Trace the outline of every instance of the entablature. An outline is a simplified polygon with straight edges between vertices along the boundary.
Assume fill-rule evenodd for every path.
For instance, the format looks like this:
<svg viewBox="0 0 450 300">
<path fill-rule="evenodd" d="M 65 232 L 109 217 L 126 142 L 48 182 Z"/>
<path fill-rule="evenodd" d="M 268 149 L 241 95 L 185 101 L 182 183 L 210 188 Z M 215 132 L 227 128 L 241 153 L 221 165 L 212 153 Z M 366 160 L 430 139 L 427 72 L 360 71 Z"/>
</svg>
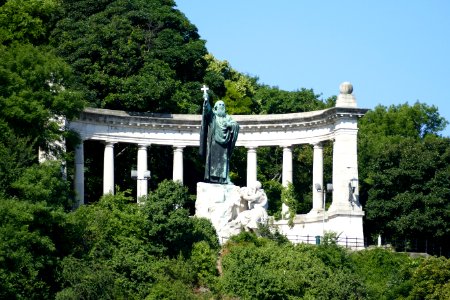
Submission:
<svg viewBox="0 0 450 300">
<path fill-rule="evenodd" d="M 201 115 L 173 114 L 144 113 L 92 108 L 86 108 L 76 120 L 69 122 L 69 128 L 79 133 L 82 139 L 105 140 L 113 140 L 118 142 L 158 144 L 163 145 L 175 145 L 198 146 L 201 121 Z M 340 128 L 345 127 L 351 130 L 357 130 L 357 119 L 361 117 L 366 113 L 368 109 L 334 107 L 329 109 L 307 112 L 265 115 L 232 115 L 233 119 L 239 123 L 240 131 L 237 146 L 274 146 L 278 145 L 312 143 L 332 139 L 337 125 Z"/>
</svg>

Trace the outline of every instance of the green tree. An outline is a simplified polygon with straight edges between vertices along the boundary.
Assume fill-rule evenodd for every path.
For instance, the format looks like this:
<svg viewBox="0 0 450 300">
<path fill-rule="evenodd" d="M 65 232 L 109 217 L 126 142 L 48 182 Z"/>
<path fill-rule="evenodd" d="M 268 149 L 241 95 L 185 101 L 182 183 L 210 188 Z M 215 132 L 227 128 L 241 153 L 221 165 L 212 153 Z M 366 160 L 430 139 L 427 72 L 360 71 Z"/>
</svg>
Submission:
<svg viewBox="0 0 450 300">
<path fill-rule="evenodd" d="M 52 298 L 58 288 L 56 270 L 58 260 L 67 254 L 67 238 L 66 216 L 62 211 L 51 208 L 42 203 L 32 203 L 2 198 L 0 204 L 0 299 L 29 299 L 34 298 L 47 299 Z"/>
<path fill-rule="evenodd" d="M 7 0 L 1 2 L 0 9 L 0 44 L 8 45 L 15 41 L 22 43 L 31 43 L 35 45 L 40 45 L 48 43 L 49 33 L 54 26 L 59 12 L 60 2 L 56 0 Z"/>
<path fill-rule="evenodd" d="M 190 218 L 182 206 L 188 195 L 179 183 L 165 181 L 146 201 L 144 205 L 137 205 L 132 198 L 120 191 L 115 195 L 105 195 L 99 202 L 79 208 L 68 216 L 72 226 L 71 236 L 72 252 L 61 260 L 59 278 L 61 288 L 57 295 L 57 299 L 85 298 L 90 299 L 126 298 L 131 299 L 160 298 L 166 295 L 185 295 L 188 299 L 192 298 L 192 288 L 199 282 L 209 281 L 215 275 L 211 265 L 218 247 L 217 237 L 209 220 Z M 195 266 L 193 262 L 202 262 Z M 179 252 L 186 256 L 178 256 Z"/>
<path fill-rule="evenodd" d="M 2 84 L 0 91 L 0 117 L 13 131 L 18 137 L 27 137 L 34 147 L 37 155 L 37 146 L 50 150 L 54 141 L 61 140 L 63 132 L 55 116 L 65 117 L 70 120 L 79 114 L 84 105 L 81 93 L 70 88 L 71 82 L 71 69 L 64 61 L 56 57 L 49 48 L 36 47 L 32 45 L 14 43 L 8 47 L 0 46 L 0 55 L 2 59 L 0 63 L 0 80 Z"/>
<path fill-rule="evenodd" d="M 6 122 L 0 120 L 0 195 L 14 195 L 11 183 L 16 181 L 33 161 L 34 152 L 30 144 L 29 138 L 25 137 L 19 138 L 14 133 L 9 127 Z"/>
<path fill-rule="evenodd" d="M 383 234 L 390 238 L 406 240 L 433 238 L 442 241 L 449 236 L 448 222 L 450 205 L 448 201 L 450 190 L 446 188 L 450 177 L 448 165 L 450 149 L 450 139 L 438 136 L 439 131 L 443 129 L 448 122 L 438 115 L 436 107 L 430 107 L 424 104 L 417 103 L 412 106 L 405 104 L 388 108 L 380 106 L 367 113 L 360 123 L 359 154 L 359 164 L 365 167 L 360 171 L 361 192 L 360 198 L 365 208 L 367 216 L 365 224 L 366 234 L 371 235 Z"/>
<path fill-rule="evenodd" d="M 387 136 L 403 137 L 422 138 L 429 134 L 437 135 L 446 127 L 448 123 L 439 113 L 437 107 L 418 102 L 413 105 L 407 103 L 399 105 L 392 105 L 389 107 L 379 105 L 365 115 L 359 123 L 360 133 L 363 138 L 367 135 L 372 135 L 372 138 Z"/>
<path fill-rule="evenodd" d="M 62 207 L 69 211 L 72 207 L 73 193 L 70 183 L 64 179 L 63 166 L 59 161 L 47 161 L 41 164 L 34 165 L 26 169 L 18 180 L 12 183 L 12 185 L 20 199 L 29 201 L 30 202 L 46 202 L 49 206 Z"/>
<path fill-rule="evenodd" d="M 446 299 L 450 296 L 450 260 L 443 257 L 430 257 L 430 258 L 423 260 L 414 272 L 412 276 L 412 290 L 408 299 Z"/>
<path fill-rule="evenodd" d="M 261 114 L 271 114 L 290 113 L 303 112 L 317 110 L 326 108 L 327 104 L 320 100 L 319 99 L 320 95 L 315 94 L 313 90 L 303 88 L 299 90 L 290 92 L 281 90 L 277 87 L 271 87 L 267 85 L 260 85 L 256 91 L 255 96 L 256 101 L 259 105 Z"/>
<path fill-rule="evenodd" d="M 203 240 L 207 241 L 212 248 L 217 248 L 218 244 L 217 235 L 213 240 L 211 226 L 210 222 L 199 221 L 204 225 L 203 231 L 196 223 L 197 221 L 189 217 L 189 212 L 185 207 L 190 198 L 186 187 L 182 186 L 179 182 L 164 180 L 159 184 L 157 189 L 148 195 L 147 199 L 145 199 L 144 212 L 146 216 L 146 226 L 145 228 L 147 237 L 151 242 L 152 251 L 157 255 L 166 255 L 170 257 L 175 257 L 181 254 L 185 257 L 189 257 L 193 243 Z"/>
<path fill-rule="evenodd" d="M 200 113 L 202 99 L 200 90 L 207 64 L 204 57 L 206 53 L 205 41 L 201 40 L 195 26 L 179 11 L 175 7 L 175 1 L 155 0 L 108 0 L 102 1 L 79 0 L 75 1 L 62 1 L 63 17 L 59 19 L 50 39 L 58 54 L 68 62 L 74 70 L 77 77 L 76 86 L 85 92 L 85 98 L 92 107 L 144 112 L 183 113 Z M 86 198 L 90 201 L 97 201 L 99 195 L 95 190 L 101 190 L 101 183 L 94 179 L 102 176 L 96 163 L 101 160 L 101 151 L 86 152 L 87 183 Z M 155 147 L 151 148 L 152 170 L 151 188 L 156 188 L 156 183 L 172 176 L 163 165 L 172 154 L 170 147 Z M 116 160 L 116 166 L 128 168 L 136 158 L 131 145 L 116 148 L 123 151 Z M 131 181 L 128 173 L 116 172 L 117 182 L 125 189 L 134 189 L 135 184 Z M 102 144 L 92 146 L 101 150 Z M 194 183 L 190 189 L 196 189 Z"/>
<path fill-rule="evenodd" d="M 350 256 L 353 266 L 358 276 L 362 278 L 366 284 L 368 299 L 401 299 L 408 296 L 413 286 L 411 279 L 412 274 L 418 265 L 418 261 L 412 259 L 406 254 L 380 248 L 368 249 L 352 253 Z"/>
<path fill-rule="evenodd" d="M 216 96 L 225 102 L 228 114 L 255 114 L 258 110 L 252 99 L 253 99 L 257 86 L 257 79 L 241 73 L 232 68 L 228 61 L 221 61 L 216 59 L 211 53 L 205 56 L 208 65 L 204 79 L 212 91 L 213 99 Z"/>
<path fill-rule="evenodd" d="M 318 247 L 311 245 L 294 245 L 290 243 L 279 243 L 263 238 L 258 238 L 248 233 L 242 233 L 225 245 L 222 254 L 223 275 L 219 279 L 223 294 L 229 297 L 238 297 L 242 299 L 364 299 L 365 295 L 364 283 L 359 279 L 351 268 L 346 250 L 336 246 Z M 340 262 L 347 261 L 345 264 L 333 265 L 326 260 L 322 260 L 323 257 L 340 257 Z"/>
<path fill-rule="evenodd" d="M 58 53 L 68 61 L 79 77 L 79 84 L 87 90 L 90 104 L 96 107 L 126 110 L 177 113 L 190 113 L 198 111 L 200 105 L 191 101 L 193 95 L 198 95 L 198 103 L 202 103 L 199 88 L 207 64 L 203 57 L 206 53 L 205 42 L 199 39 L 196 27 L 190 23 L 182 13 L 174 8 L 175 2 L 158 0 L 147 1 L 141 0 L 127 1 L 123 0 L 94 2 L 89 0 L 78 1 L 63 1 L 65 16 L 58 23 L 51 39 L 53 45 L 58 49 Z"/>
</svg>

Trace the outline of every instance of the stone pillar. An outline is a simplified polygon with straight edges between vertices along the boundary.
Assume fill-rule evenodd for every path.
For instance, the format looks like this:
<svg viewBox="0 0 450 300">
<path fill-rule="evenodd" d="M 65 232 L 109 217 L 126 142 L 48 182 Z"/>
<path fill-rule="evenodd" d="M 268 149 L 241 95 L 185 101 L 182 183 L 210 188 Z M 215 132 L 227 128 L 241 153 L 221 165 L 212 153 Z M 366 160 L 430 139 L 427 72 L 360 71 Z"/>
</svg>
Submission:
<svg viewBox="0 0 450 300">
<path fill-rule="evenodd" d="M 292 150 L 291 146 L 284 146 L 283 149 L 283 155 L 282 176 L 282 186 L 286 188 L 289 184 L 293 182 L 293 176 L 292 155 Z M 286 204 L 282 203 L 282 216 L 289 214 L 289 208 Z"/>
<path fill-rule="evenodd" d="M 313 149 L 313 177 L 312 188 L 313 202 L 313 206 L 312 210 L 315 211 L 326 209 L 323 205 L 323 196 L 324 198 L 323 192 L 325 192 L 326 187 L 323 182 L 323 146 L 321 142 L 314 144 Z M 321 191 L 317 191 L 316 184 L 319 184 L 321 188 Z"/>
<path fill-rule="evenodd" d="M 138 146 L 137 161 L 137 199 L 139 203 L 139 199 L 143 196 L 147 196 L 148 192 L 148 179 L 144 177 L 148 169 L 147 158 L 147 149 L 148 145 L 146 144 L 139 144 Z"/>
<path fill-rule="evenodd" d="M 114 194 L 114 142 L 108 142 L 108 141 L 105 143 L 104 158 L 103 182 L 103 194 L 110 194 L 108 193 Z"/>
<path fill-rule="evenodd" d="M 76 194 L 75 197 L 76 202 L 74 206 L 77 207 L 84 204 L 84 144 L 82 140 L 81 143 L 76 146 L 75 151 L 75 172 L 74 185 Z"/>
<path fill-rule="evenodd" d="M 256 147 L 247 147 L 247 186 L 252 186 L 257 180 L 257 156 Z"/>
<path fill-rule="evenodd" d="M 184 146 L 174 146 L 173 163 L 173 181 L 178 181 L 183 184 L 183 152 Z"/>
<path fill-rule="evenodd" d="M 359 204 L 358 180 L 357 146 L 357 122 L 356 117 L 342 117 L 337 120 L 335 124 L 334 142 L 333 149 L 333 201 L 330 207 L 330 210 L 342 211 L 357 210 L 362 210 Z M 356 179 L 356 189 L 353 191 L 351 184 L 352 179 Z"/>
<path fill-rule="evenodd" d="M 292 155 L 292 150 L 291 146 L 287 146 L 283 147 L 283 155 L 282 176 L 282 186 L 287 187 L 289 183 L 293 183 L 293 176 Z"/>
</svg>

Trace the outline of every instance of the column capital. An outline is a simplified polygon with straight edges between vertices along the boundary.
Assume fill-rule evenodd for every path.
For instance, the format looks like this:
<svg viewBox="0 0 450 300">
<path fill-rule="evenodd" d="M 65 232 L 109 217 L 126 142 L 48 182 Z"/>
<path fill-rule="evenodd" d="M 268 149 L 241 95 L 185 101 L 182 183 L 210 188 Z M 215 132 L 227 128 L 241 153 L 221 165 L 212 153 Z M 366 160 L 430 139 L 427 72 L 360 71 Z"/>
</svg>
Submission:
<svg viewBox="0 0 450 300">
<path fill-rule="evenodd" d="M 139 143 L 137 144 L 139 149 L 146 148 L 150 147 L 152 145 L 148 143 Z"/>
<path fill-rule="evenodd" d="M 106 145 L 104 146 L 110 146 L 108 147 L 114 146 L 117 142 L 118 141 L 105 140 L 101 142 L 104 144 Z"/>
<path fill-rule="evenodd" d="M 89 139 L 86 135 L 83 134 L 79 134 L 80 143 L 81 142 L 83 142 Z"/>
<path fill-rule="evenodd" d="M 310 144 L 316 149 L 322 149 L 323 147 L 323 141 L 317 141 L 319 142 L 314 142 Z"/>
<path fill-rule="evenodd" d="M 283 147 L 283 153 L 286 152 L 292 152 L 292 145 L 290 146 L 280 146 Z"/>
<path fill-rule="evenodd" d="M 255 150 L 259 147 L 257 146 L 245 146 L 246 149 L 250 152 L 257 151 Z"/>
</svg>

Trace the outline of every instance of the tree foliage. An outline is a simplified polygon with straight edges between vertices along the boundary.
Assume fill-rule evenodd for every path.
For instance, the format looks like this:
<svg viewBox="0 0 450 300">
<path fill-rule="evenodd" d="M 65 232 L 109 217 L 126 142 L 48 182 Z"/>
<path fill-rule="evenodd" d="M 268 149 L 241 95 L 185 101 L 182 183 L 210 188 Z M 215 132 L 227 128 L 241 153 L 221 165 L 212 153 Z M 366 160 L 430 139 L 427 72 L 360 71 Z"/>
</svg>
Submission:
<svg viewBox="0 0 450 300">
<path fill-rule="evenodd" d="M 431 258 L 424 260 L 413 273 L 412 278 L 412 285 L 413 287 L 410 296 L 411 299 L 447 299 L 450 295 L 450 260 L 443 257 L 431 257 Z"/>
<path fill-rule="evenodd" d="M 73 240 L 77 242 L 72 253 L 61 261 L 61 288 L 57 295 L 57 299 L 88 298 L 125 298 L 140 299 L 180 294 L 191 300 L 193 284 L 215 277 L 215 272 L 211 265 L 216 255 L 218 244 L 217 238 L 210 222 L 200 221 L 189 217 L 182 205 L 187 196 L 183 187 L 177 183 L 165 181 L 159 187 L 146 201 L 144 205 L 137 205 L 126 193 L 120 192 L 116 196 L 110 195 L 104 196 L 100 202 L 80 208 L 71 215 L 71 222 L 73 226 Z"/>
<path fill-rule="evenodd" d="M 228 244 L 220 248 L 215 230 L 208 220 L 190 217 L 193 203 L 186 187 L 163 179 L 171 177 L 170 168 L 163 164 L 172 159 L 172 148 L 155 146 L 151 148 L 152 190 L 141 206 L 126 191 L 100 197 L 95 192 L 90 195 L 90 204 L 70 212 L 73 196 L 69 181 L 64 180 L 60 163 L 48 162 L 37 166 L 37 147 L 58 152 L 57 142 L 70 137 L 57 118 L 75 118 L 87 102 L 96 107 L 142 111 L 178 113 L 198 113 L 202 102 L 199 87 L 204 83 L 210 87 L 213 99 L 224 99 L 231 114 L 261 114 L 292 113 L 323 109 L 333 105 L 335 97 L 323 100 L 309 88 L 290 92 L 258 83 L 258 78 L 239 73 L 226 61 L 220 61 L 208 54 L 195 26 L 179 11 L 172 0 L 66 0 L 0 0 L 0 190 L 0 299 L 165 299 L 201 299 L 238 297 L 244 299 L 448 299 L 450 294 L 449 260 L 445 258 L 412 259 L 404 255 L 381 249 L 350 252 L 330 242 L 319 246 L 290 244 L 282 235 L 267 228 L 261 230 L 263 238 L 247 232 L 232 238 Z M 381 233 L 397 238 L 433 237 L 445 244 L 450 234 L 449 180 L 450 139 L 438 136 L 447 123 L 433 106 L 417 103 L 388 107 L 378 106 L 361 120 L 359 146 L 361 199 L 367 216 L 365 228 L 369 236 Z M 282 148 L 260 147 L 258 151 L 258 176 L 270 199 L 270 212 L 275 213 L 281 206 L 281 182 Z M 306 212 L 310 207 L 312 147 L 306 145 L 293 147 L 294 184 L 288 198 L 296 200 L 297 212 Z M 245 185 L 246 152 L 242 147 L 233 156 L 233 180 L 240 185 Z M 136 159 L 134 146 L 120 145 L 116 163 L 128 173 Z M 202 172 L 192 150 L 186 149 L 186 154 L 191 194 Z M 95 171 L 101 169 L 95 156 L 86 156 L 88 188 L 102 181 Z M 331 143 L 324 146 L 325 182 L 331 177 Z M 127 175 L 118 174 L 117 178 L 126 185 L 136 184 Z"/>
<path fill-rule="evenodd" d="M 414 270 L 419 264 L 418 259 L 411 259 L 407 254 L 401 253 L 397 253 L 384 249 L 378 248 L 376 249 L 369 249 L 356 252 L 350 256 L 352 262 L 359 277 L 363 279 L 366 284 L 368 299 L 399 299 L 406 298 L 412 288 L 411 276 Z"/>
<path fill-rule="evenodd" d="M 326 108 L 327 104 L 319 100 L 320 95 L 315 94 L 313 90 L 303 88 L 299 90 L 291 92 L 281 90 L 276 87 L 272 87 L 265 85 L 261 85 L 258 89 L 255 96 L 256 100 L 259 104 L 261 114 L 273 114 L 290 113 L 303 112 L 323 109 Z"/>
<path fill-rule="evenodd" d="M 253 114 L 257 113 L 258 109 L 255 102 L 253 100 L 257 87 L 257 78 L 252 77 L 241 73 L 232 68 L 228 61 L 221 61 L 216 59 L 212 54 L 207 54 L 205 58 L 208 64 L 204 78 L 205 83 L 209 85 L 212 92 L 213 98 L 218 97 L 224 101 L 227 109 L 227 113 L 232 114 Z"/>
<path fill-rule="evenodd" d="M 97 107 L 126 110 L 177 113 L 197 112 L 198 106 L 190 100 L 193 95 L 199 94 L 198 90 L 206 65 L 203 57 L 206 53 L 204 41 L 200 40 L 195 26 L 190 23 L 182 13 L 173 8 L 175 2 L 158 0 L 146 1 L 141 0 L 129 1 L 121 0 L 100 2 L 85 0 L 81 1 L 63 1 L 64 17 L 58 22 L 51 39 L 53 45 L 58 49 L 58 53 L 73 66 L 79 78 L 79 84 L 86 89 L 90 104 Z"/>
<path fill-rule="evenodd" d="M 20 138 L 15 135 L 12 129 L 10 129 L 6 122 L 0 120 L 0 157 L 3 159 L 0 159 L 0 195 L 14 195 L 11 183 L 15 182 L 33 161 L 33 150 L 31 146 L 28 137 L 22 137 Z"/>
<path fill-rule="evenodd" d="M 11 185 L 20 199 L 29 201 L 30 202 L 45 202 L 51 206 L 60 207 L 69 210 L 72 208 L 72 200 L 74 195 L 70 183 L 64 178 L 63 167 L 59 161 L 47 161 L 38 165 L 34 165 L 26 169 L 20 177 L 14 182 Z"/>
<path fill-rule="evenodd" d="M 144 209 L 147 221 L 145 229 L 155 254 L 163 254 L 171 257 L 175 257 L 182 253 L 187 258 L 194 243 L 201 240 L 207 240 L 212 248 L 218 248 L 218 242 L 215 231 L 212 232 L 210 223 L 203 223 L 203 229 L 196 225 L 196 220 L 189 217 L 189 212 L 185 207 L 189 199 L 187 188 L 176 182 L 165 180 L 159 184 L 157 189 L 152 193 L 148 197 L 145 201 L 145 205 Z"/>
<path fill-rule="evenodd" d="M 436 135 L 445 128 L 448 123 L 439 113 L 437 107 L 417 102 L 411 106 L 407 103 L 399 105 L 392 105 L 389 107 L 379 105 L 365 115 L 361 121 L 359 126 L 361 129 L 361 135 L 365 135 L 369 134 L 375 137 L 387 136 L 423 138 L 427 135 L 432 134 Z"/>
<path fill-rule="evenodd" d="M 63 116 L 70 120 L 78 114 L 84 106 L 81 93 L 69 88 L 71 83 L 71 69 L 63 60 L 55 56 L 50 49 L 34 46 L 30 44 L 23 44 L 13 43 L 10 47 L 0 46 L 0 55 L 2 59 L 0 63 L 0 80 L 3 84 L 0 90 L 0 117 L 13 130 L 14 134 L 20 137 L 26 137 L 37 151 L 37 146 L 47 149 L 51 148 L 51 143 L 62 139 L 61 125 L 54 116 Z"/>
<path fill-rule="evenodd" d="M 45 44 L 48 42 L 49 34 L 55 23 L 59 14 L 60 3 L 56 0 L 8 0 L 2 2 L 0 8 L 0 44 L 8 45 L 15 41 L 22 43 L 31 43 L 35 45 Z"/>
<path fill-rule="evenodd" d="M 363 282 L 358 278 L 347 263 L 336 267 L 321 258 L 325 255 L 336 257 L 347 256 L 347 253 L 338 247 L 326 246 L 315 247 L 310 245 L 303 245 L 281 244 L 265 239 L 260 238 L 252 239 L 248 237 L 244 239 L 235 239 L 225 246 L 225 254 L 222 258 L 223 266 L 223 276 L 219 279 L 223 294 L 244 299 L 311 299 L 315 298 L 322 299 L 364 299 L 365 289 Z M 243 233 L 246 237 L 249 233 Z"/>
<path fill-rule="evenodd" d="M 51 208 L 42 203 L 32 203 L 25 201 L 1 198 L 0 205 L 0 299 L 12 299 L 49 298 L 58 289 L 56 272 L 58 259 L 67 254 L 66 231 L 67 233 L 66 216 L 62 211 Z"/>
<path fill-rule="evenodd" d="M 366 233 L 375 235 L 380 233 L 391 239 L 436 239 L 443 242 L 450 234 L 448 226 L 450 213 L 449 192 L 448 186 L 450 178 L 449 167 L 450 140 L 437 135 L 447 123 L 438 113 L 436 107 L 430 107 L 425 104 L 416 103 L 412 106 L 405 104 L 388 108 L 379 106 L 372 111 L 367 113 L 360 123 L 359 154 L 359 164 L 365 168 L 361 168 L 361 201 L 365 207 L 367 218 L 365 225 Z"/>
</svg>

